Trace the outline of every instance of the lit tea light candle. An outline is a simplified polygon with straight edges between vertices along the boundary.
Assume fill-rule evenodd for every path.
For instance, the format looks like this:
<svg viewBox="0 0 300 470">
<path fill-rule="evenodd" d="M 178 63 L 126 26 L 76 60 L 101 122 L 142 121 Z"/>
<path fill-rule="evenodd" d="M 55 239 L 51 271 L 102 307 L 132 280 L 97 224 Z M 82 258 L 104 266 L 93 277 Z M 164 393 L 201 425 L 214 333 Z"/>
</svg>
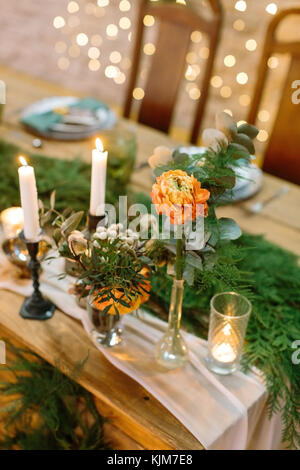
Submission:
<svg viewBox="0 0 300 470">
<path fill-rule="evenodd" d="M 1 223 L 3 232 L 3 235 L 5 239 L 15 238 L 23 229 L 24 223 L 23 211 L 21 207 L 12 207 L 2 211 L 0 218 Z"/>
<path fill-rule="evenodd" d="M 92 154 L 92 164 L 91 183 L 90 206 L 90 214 L 95 216 L 104 214 L 105 195 L 106 183 L 107 156 L 108 155 L 107 151 L 104 151 L 102 142 L 98 137 L 96 140 L 96 149 L 93 149 Z"/>
<path fill-rule="evenodd" d="M 34 169 L 33 167 L 28 165 L 24 157 L 20 156 L 19 160 L 22 166 L 18 168 L 20 191 L 21 199 L 21 203 L 24 215 L 24 235 L 27 240 L 33 241 L 37 241 L 39 237 L 40 233 L 39 216 L 38 203 L 38 199 L 35 176 Z"/>
<path fill-rule="evenodd" d="M 218 374 L 223 375 L 231 374 L 238 369 L 248 321 L 251 311 L 251 304 L 247 298 L 235 292 L 223 292 L 215 295 L 211 300 L 211 310 L 208 340 L 208 346 L 209 350 L 206 359 L 207 365 L 210 370 Z"/>
<path fill-rule="evenodd" d="M 237 357 L 235 350 L 229 342 L 229 337 L 232 336 L 232 329 L 230 323 L 227 323 L 221 331 L 216 340 L 217 344 L 212 348 L 212 355 L 217 361 L 225 363 L 229 363 L 235 361 Z"/>
<path fill-rule="evenodd" d="M 236 360 L 237 357 L 235 352 L 231 345 L 225 342 L 220 344 L 216 345 L 212 348 L 212 356 L 218 361 L 224 363 L 230 363 Z"/>
</svg>

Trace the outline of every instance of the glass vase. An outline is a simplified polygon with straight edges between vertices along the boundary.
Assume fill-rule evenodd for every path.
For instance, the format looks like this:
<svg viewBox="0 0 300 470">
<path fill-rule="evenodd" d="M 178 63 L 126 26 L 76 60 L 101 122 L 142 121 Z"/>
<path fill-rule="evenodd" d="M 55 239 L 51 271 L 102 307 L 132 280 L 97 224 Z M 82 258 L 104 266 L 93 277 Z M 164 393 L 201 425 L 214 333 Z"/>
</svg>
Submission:
<svg viewBox="0 0 300 470">
<path fill-rule="evenodd" d="M 168 329 L 156 346 L 155 354 L 157 362 L 165 368 L 172 369 L 182 366 L 186 361 L 188 357 L 188 349 L 180 333 L 180 327 L 182 311 L 183 294 L 184 286 L 184 280 L 180 280 L 174 279 L 173 282 L 169 312 Z"/>
<path fill-rule="evenodd" d="M 94 296 L 90 295 L 88 299 L 87 305 L 87 309 L 90 320 L 94 328 L 94 339 L 100 344 L 107 347 L 112 347 L 118 345 L 122 340 L 122 330 L 120 326 L 120 319 L 116 315 L 105 313 L 95 305 L 94 300 L 95 300 Z"/>
</svg>

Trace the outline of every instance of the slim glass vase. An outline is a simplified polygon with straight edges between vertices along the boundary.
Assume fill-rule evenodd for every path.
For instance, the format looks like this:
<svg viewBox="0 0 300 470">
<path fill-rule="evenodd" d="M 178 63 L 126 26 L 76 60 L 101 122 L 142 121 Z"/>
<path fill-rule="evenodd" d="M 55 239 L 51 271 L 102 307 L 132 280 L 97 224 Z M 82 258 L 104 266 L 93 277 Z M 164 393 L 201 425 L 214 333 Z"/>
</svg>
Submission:
<svg viewBox="0 0 300 470">
<path fill-rule="evenodd" d="M 188 349 L 180 333 L 180 326 L 181 320 L 184 285 L 184 280 L 173 279 L 173 282 L 169 312 L 168 328 L 165 334 L 157 344 L 155 353 L 157 362 L 165 368 L 172 369 L 182 366 L 188 358 Z"/>
</svg>

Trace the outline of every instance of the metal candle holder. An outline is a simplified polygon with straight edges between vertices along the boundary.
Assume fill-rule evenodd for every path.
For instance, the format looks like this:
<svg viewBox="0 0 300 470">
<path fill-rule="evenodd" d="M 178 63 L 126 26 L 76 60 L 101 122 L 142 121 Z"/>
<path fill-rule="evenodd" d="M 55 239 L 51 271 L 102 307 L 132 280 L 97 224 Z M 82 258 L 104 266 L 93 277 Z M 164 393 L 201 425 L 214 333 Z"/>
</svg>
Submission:
<svg viewBox="0 0 300 470">
<path fill-rule="evenodd" d="M 40 285 L 39 280 L 40 263 L 37 258 L 37 256 L 39 249 L 39 241 L 31 241 L 24 239 L 24 235 L 22 233 L 21 236 L 25 242 L 30 256 L 29 268 L 31 272 L 31 276 L 33 283 L 33 292 L 31 296 L 26 298 L 23 303 L 21 307 L 20 314 L 23 318 L 27 319 L 44 320 L 49 319 L 53 316 L 55 309 L 55 305 L 51 302 L 43 297 L 40 291 L 39 286 Z"/>
<path fill-rule="evenodd" d="M 88 231 L 90 235 L 96 231 L 97 226 L 101 221 L 103 225 L 104 225 L 106 218 L 106 214 L 100 215 L 93 215 L 89 213 L 88 216 Z"/>
</svg>

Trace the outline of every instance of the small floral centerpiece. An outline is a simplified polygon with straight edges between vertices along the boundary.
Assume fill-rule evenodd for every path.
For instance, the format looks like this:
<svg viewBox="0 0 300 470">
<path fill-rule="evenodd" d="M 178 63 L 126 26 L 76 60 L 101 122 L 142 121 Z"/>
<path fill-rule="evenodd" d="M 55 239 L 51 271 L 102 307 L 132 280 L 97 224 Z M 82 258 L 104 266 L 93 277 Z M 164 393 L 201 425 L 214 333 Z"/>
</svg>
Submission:
<svg viewBox="0 0 300 470">
<path fill-rule="evenodd" d="M 146 255 L 146 244 L 140 240 L 139 234 L 130 229 L 123 229 L 122 224 L 113 224 L 108 227 L 99 226 L 91 238 L 86 236 L 84 230 L 79 230 L 83 212 L 71 214 L 67 219 L 59 213 L 53 223 L 56 227 L 53 236 L 60 256 L 73 260 L 80 266 L 80 273 L 76 282 L 75 292 L 79 298 L 86 298 L 89 317 L 96 331 L 96 340 L 105 346 L 114 346 L 121 341 L 121 331 L 118 325 L 122 316 L 138 309 L 142 304 L 148 300 L 151 287 L 149 279 L 150 275 L 150 261 Z"/>
<path fill-rule="evenodd" d="M 219 251 L 224 244 L 241 237 L 241 230 L 233 219 L 225 218 L 217 218 L 216 207 L 224 202 L 224 194 L 231 192 L 236 183 L 236 170 L 249 163 L 251 156 L 255 151 L 253 141 L 259 131 L 255 127 L 246 123 L 238 126 L 228 113 L 223 112 L 216 115 L 216 129 L 207 129 L 203 132 L 202 139 L 207 149 L 203 152 L 186 153 L 179 150 L 172 151 L 164 147 L 157 147 L 149 160 L 149 164 L 153 170 L 156 180 L 152 188 L 151 197 L 158 213 L 161 217 L 161 226 L 164 227 L 169 224 L 170 231 L 162 230 L 162 235 L 151 249 L 160 255 L 160 264 L 165 255 L 169 273 L 174 276 L 169 313 L 169 325 L 167 331 L 158 344 L 156 350 L 157 361 L 165 367 L 172 368 L 182 365 L 187 358 L 188 352 L 180 333 L 184 280 L 191 286 L 206 272 L 213 270 L 217 262 Z"/>
</svg>

